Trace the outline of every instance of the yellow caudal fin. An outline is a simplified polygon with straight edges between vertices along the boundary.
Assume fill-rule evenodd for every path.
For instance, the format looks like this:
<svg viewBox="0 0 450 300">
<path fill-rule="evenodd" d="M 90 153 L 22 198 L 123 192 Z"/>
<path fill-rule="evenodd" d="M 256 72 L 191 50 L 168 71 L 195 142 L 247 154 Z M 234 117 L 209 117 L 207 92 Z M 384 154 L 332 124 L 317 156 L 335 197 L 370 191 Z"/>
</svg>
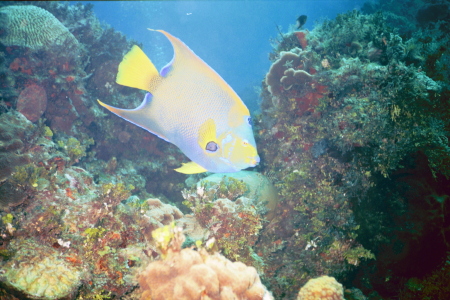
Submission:
<svg viewBox="0 0 450 300">
<path fill-rule="evenodd" d="M 152 91 L 162 78 L 157 70 L 151 61 L 146 55 L 138 46 L 134 45 L 130 51 L 125 55 L 119 66 L 116 81 L 117 83 L 125 86 L 132 87 L 152 92 Z"/>
<path fill-rule="evenodd" d="M 174 169 L 175 171 L 186 174 L 194 174 L 206 172 L 207 170 L 196 163 L 194 162 L 191 162 L 187 163 L 182 163 L 182 165 L 180 168 Z"/>
</svg>

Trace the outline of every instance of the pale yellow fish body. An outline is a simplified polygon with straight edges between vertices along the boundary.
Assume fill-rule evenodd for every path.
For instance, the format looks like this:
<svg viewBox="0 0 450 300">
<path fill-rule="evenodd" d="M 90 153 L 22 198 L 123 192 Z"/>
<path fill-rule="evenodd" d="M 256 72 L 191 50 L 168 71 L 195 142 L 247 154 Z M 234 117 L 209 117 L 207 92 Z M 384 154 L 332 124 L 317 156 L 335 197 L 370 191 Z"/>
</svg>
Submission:
<svg viewBox="0 0 450 300">
<path fill-rule="evenodd" d="M 157 30 L 165 35 L 173 45 L 174 51 L 174 59 L 159 73 L 144 53 L 136 46 L 125 56 L 119 67 L 117 78 L 117 83 L 146 90 L 151 93 L 146 96 L 143 102 L 138 108 L 131 110 L 114 108 L 99 101 L 100 104 L 121 117 L 139 126 L 144 128 L 179 147 L 192 162 L 176 170 L 183 173 L 197 173 L 206 171 L 217 172 L 234 172 L 256 165 L 259 161 L 252 129 L 249 110 L 229 85 L 211 68 L 197 56 L 182 42 L 168 33 L 161 30 Z"/>
</svg>

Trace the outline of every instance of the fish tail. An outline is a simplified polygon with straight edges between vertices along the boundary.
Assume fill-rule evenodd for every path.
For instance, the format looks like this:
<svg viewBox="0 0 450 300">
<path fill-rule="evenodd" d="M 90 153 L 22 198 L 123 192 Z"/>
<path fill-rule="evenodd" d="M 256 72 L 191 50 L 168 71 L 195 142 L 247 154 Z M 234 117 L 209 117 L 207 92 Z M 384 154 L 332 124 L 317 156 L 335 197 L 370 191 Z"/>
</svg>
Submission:
<svg viewBox="0 0 450 300">
<path fill-rule="evenodd" d="M 158 71 L 151 61 L 146 55 L 138 46 L 134 45 L 130 51 L 125 55 L 119 66 L 116 81 L 119 84 L 152 92 L 162 79 Z"/>
</svg>

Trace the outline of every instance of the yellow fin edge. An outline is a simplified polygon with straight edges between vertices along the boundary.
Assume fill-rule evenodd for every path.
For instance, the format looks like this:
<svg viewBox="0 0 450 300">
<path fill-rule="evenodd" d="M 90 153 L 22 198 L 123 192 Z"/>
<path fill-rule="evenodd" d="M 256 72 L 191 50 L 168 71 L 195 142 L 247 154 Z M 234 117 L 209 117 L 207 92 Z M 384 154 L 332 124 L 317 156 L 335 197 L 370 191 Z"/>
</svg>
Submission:
<svg viewBox="0 0 450 300">
<path fill-rule="evenodd" d="M 207 170 L 196 163 L 194 162 L 190 162 L 188 163 L 182 163 L 182 165 L 180 168 L 174 169 L 176 171 L 180 173 L 187 174 L 196 174 L 206 172 Z"/>
</svg>

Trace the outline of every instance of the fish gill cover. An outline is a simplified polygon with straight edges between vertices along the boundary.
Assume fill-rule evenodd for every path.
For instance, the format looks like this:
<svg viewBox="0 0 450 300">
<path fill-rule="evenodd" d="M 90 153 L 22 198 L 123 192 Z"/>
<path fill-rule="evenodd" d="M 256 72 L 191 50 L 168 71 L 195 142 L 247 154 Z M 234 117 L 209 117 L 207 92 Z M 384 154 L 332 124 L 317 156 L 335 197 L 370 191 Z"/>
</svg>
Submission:
<svg viewBox="0 0 450 300">
<path fill-rule="evenodd" d="M 139 44 L 98 21 L 90 5 L 49 2 L 0 2 L 0 183 L 1 247 L 0 297 L 6 299 L 170 299 L 175 297 L 222 299 L 240 294 L 245 299 L 271 299 L 294 299 L 309 299 L 323 295 L 342 299 L 342 285 L 347 299 L 444 299 L 450 294 L 448 283 L 449 220 L 448 216 L 450 148 L 448 144 L 449 96 L 449 27 L 448 4 L 417 1 L 399 10 L 403 2 L 381 1 L 318 23 L 312 31 L 296 26 L 274 38 L 270 64 L 261 86 L 261 113 L 253 118 L 261 165 L 254 171 L 208 176 L 179 174 L 172 171 L 185 156 L 176 148 L 130 124 L 104 113 L 95 101 L 99 97 L 118 107 L 137 107 L 144 93 L 115 84 L 118 64 L 134 44 Z M 171 284 L 154 287 L 152 268 L 169 265 Z M 32 20 L 49 23 L 51 33 Z M 30 33 L 35 39 L 22 40 Z"/>
</svg>

